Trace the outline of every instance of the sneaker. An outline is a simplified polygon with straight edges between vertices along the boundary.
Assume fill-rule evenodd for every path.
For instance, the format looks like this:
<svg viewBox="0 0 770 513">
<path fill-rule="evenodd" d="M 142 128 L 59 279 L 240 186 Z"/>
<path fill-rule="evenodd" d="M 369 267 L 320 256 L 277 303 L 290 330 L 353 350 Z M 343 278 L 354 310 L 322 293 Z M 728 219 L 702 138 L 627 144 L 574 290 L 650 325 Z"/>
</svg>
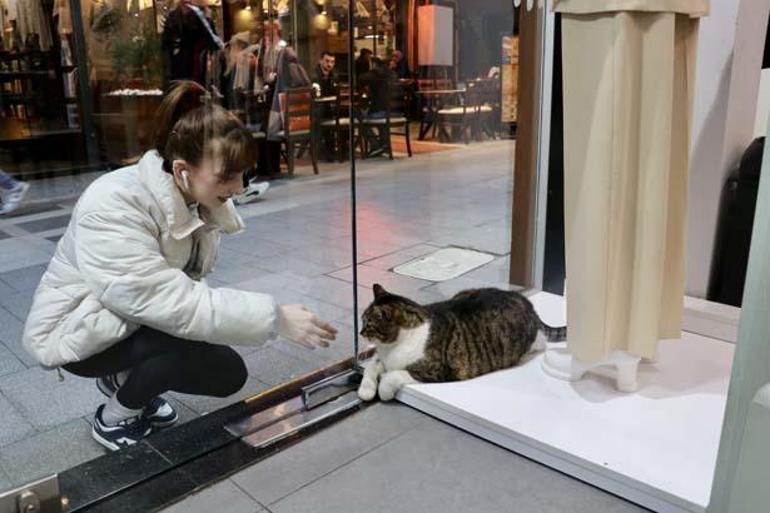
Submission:
<svg viewBox="0 0 770 513">
<path fill-rule="evenodd" d="M 139 415 L 122 421 L 115 425 L 109 426 L 105 424 L 102 417 L 105 406 L 103 403 L 97 410 L 95 416 L 92 429 L 92 437 L 99 443 L 111 451 L 116 451 L 134 445 L 142 440 L 152 432 L 152 427 L 149 420 L 143 415 Z"/>
<path fill-rule="evenodd" d="M 2 193 L 2 203 L 0 206 L 0 215 L 11 213 L 18 208 L 26 194 L 30 186 L 28 183 L 20 182 L 15 188 Z"/>
<path fill-rule="evenodd" d="M 255 200 L 266 193 L 270 186 L 269 182 L 250 182 L 245 191 L 241 194 L 234 197 L 234 203 L 237 205 L 241 205 L 249 203 Z"/>
<path fill-rule="evenodd" d="M 178 414 L 170 404 L 160 397 L 156 397 L 144 408 L 143 415 L 151 424 L 154 428 L 163 428 L 171 426 L 178 421 Z"/>
<path fill-rule="evenodd" d="M 161 397 L 156 397 L 143 409 L 143 416 L 151 422 L 153 428 L 160 428 L 169 427 L 178 421 L 178 414 L 170 404 Z M 113 396 L 120 387 L 120 383 L 118 382 L 117 375 L 111 374 L 97 379 L 97 389 L 108 398 Z"/>
</svg>

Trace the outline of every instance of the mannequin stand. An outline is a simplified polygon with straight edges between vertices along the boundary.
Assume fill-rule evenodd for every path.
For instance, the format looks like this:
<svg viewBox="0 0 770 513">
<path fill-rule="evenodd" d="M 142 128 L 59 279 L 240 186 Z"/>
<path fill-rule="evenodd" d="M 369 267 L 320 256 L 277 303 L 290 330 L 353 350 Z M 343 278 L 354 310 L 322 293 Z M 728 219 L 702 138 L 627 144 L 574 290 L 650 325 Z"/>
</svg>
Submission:
<svg viewBox="0 0 770 513">
<path fill-rule="evenodd" d="M 637 378 L 638 366 L 642 358 L 630 354 L 624 351 L 614 351 L 603 360 L 592 364 L 584 363 L 578 360 L 565 348 L 549 349 L 544 356 L 542 366 L 545 373 L 554 378 L 569 381 L 577 381 L 583 378 L 585 374 L 602 366 L 612 366 L 616 372 L 616 386 L 619 391 L 628 393 L 636 391 L 638 387 Z"/>
</svg>

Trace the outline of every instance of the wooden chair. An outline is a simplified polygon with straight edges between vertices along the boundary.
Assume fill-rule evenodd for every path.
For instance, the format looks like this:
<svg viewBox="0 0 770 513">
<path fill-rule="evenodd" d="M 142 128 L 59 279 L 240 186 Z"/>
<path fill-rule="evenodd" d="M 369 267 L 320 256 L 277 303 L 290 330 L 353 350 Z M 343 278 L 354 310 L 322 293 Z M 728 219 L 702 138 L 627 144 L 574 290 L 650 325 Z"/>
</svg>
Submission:
<svg viewBox="0 0 770 513">
<path fill-rule="evenodd" d="M 440 140 L 445 141 L 451 141 L 453 132 L 458 131 L 466 144 L 469 144 L 471 138 L 476 138 L 478 129 L 478 115 L 481 98 L 481 90 L 475 82 L 468 82 L 465 93 L 458 93 L 456 96 L 456 104 L 443 106 L 437 113 Z"/>
<path fill-rule="evenodd" d="M 478 82 L 481 89 L 479 97 L 478 125 L 477 134 L 480 139 L 482 133 L 486 133 L 489 138 L 496 139 L 499 131 L 499 124 L 501 104 L 500 87 L 500 83 L 498 79 L 483 79 Z"/>
<path fill-rule="evenodd" d="M 420 114 L 420 125 L 419 129 L 420 139 L 424 138 L 428 131 L 433 127 L 435 128 L 435 98 L 423 95 L 417 95 L 417 109 Z M 436 82 L 434 78 L 417 78 L 416 83 L 417 91 L 427 91 L 436 89 Z"/>
<path fill-rule="evenodd" d="M 279 103 L 281 109 L 284 129 L 279 134 L 285 146 L 287 163 L 289 175 L 294 175 L 295 159 L 295 145 L 301 144 L 300 151 L 304 153 L 304 149 L 309 148 L 314 174 L 319 174 L 316 156 L 316 147 L 313 130 L 313 98 L 314 92 L 312 88 L 295 88 L 279 94 Z"/>
<path fill-rule="evenodd" d="M 332 132 L 334 140 L 335 151 L 339 162 L 343 162 L 344 158 L 345 141 L 347 140 L 351 127 L 350 112 L 350 108 L 353 97 L 351 94 L 351 86 L 342 84 L 339 88 L 336 101 L 333 105 L 332 117 L 329 119 L 324 119 L 319 123 L 320 129 L 324 132 Z"/>
<path fill-rule="evenodd" d="M 388 85 L 388 99 L 386 113 L 386 117 L 379 119 L 373 119 L 363 118 L 360 122 L 362 125 L 362 131 L 368 128 L 371 132 L 371 129 L 384 130 L 386 145 L 385 151 L 389 154 L 389 160 L 393 160 L 392 137 L 394 135 L 405 136 L 408 156 L 412 158 L 412 153 L 410 135 L 410 121 L 408 115 L 408 110 L 410 103 L 408 89 L 396 82 L 390 82 Z M 361 137 L 364 143 L 364 158 L 369 155 L 368 146 L 365 137 Z M 395 132 L 394 128 L 399 129 L 403 128 L 403 132 L 401 131 Z"/>
</svg>

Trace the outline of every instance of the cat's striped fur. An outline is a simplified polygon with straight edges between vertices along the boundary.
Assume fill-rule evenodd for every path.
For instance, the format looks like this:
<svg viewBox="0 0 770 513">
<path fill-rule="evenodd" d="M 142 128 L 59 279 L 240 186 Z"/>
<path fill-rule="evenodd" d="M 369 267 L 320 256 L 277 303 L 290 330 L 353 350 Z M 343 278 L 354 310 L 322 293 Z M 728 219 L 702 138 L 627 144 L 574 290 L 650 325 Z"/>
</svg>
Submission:
<svg viewBox="0 0 770 513">
<path fill-rule="evenodd" d="M 566 339 L 566 327 L 550 327 L 540 319 L 529 300 L 520 293 L 489 288 L 463 291 L 447 301 L 426 305 L 422 305 L 403 297 L 388 292 L 379 285 L 374 285 L 375 299 L 363 314 L 362 336 L 377 344 L 377 356 L 370 364 L 359 392 L 364 399 L 372 399 L 378 386 L 381 399 L 390 399 L 405 382 L 443 382 L 469 379 L 494 371 L 517 365 L 523 356 L 532 350 L 536 340 L 558 341 Z"/>
</svg>

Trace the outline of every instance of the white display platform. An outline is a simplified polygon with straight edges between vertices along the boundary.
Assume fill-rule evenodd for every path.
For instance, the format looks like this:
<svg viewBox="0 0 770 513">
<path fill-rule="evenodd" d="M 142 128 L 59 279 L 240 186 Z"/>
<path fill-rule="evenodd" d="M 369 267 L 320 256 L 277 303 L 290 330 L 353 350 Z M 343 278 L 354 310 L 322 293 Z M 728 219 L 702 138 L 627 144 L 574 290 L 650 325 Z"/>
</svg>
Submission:
<svg viewBox="0 0 770 513">
<path fill-rule="evenodd" d="M 658 363 L 640 365 L 638 392 L 628 394 L 618 392 L 610 378 L 592 375 L 581 381 L 572 383 L 557 380 L 546 375 L 541 368 L 542 352 L 518 367 L 484 376 L 467 382 L 408 386 L 399 395 L 399 400 L 440 419 L 537 461 L 658 512 L 704 512 L 709 500 L 720 438 L 734 348 L 733 344 L 685 332 L 682 341 L 662 341 Z M 562 297 L 539 292 L 531 298 L 544 321 L 553 325 L 563 325 L 566 310 Z"/>
</svg>

